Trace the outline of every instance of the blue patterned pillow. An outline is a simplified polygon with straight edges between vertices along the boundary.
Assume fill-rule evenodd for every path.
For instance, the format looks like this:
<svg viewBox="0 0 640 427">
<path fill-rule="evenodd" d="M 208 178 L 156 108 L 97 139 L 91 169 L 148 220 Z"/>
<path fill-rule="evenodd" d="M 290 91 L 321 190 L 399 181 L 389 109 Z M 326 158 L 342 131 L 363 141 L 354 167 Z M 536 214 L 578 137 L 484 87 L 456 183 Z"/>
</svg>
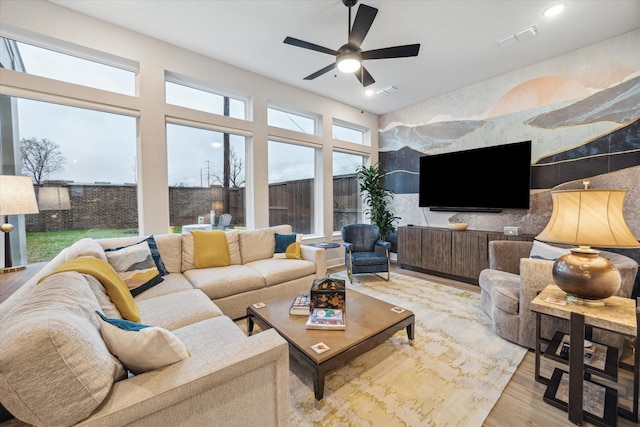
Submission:
<svg viewBox="0 0 640 427">
<path fill-rule="evenodd" d="M 109 263 L 123 280 L 134 297 L 156 285 L 164 280 L 161 276 L 157 268 L 147 241 L 143 240 L 142 242 L 124 247 L 105 250 L 105 254 Z"/>
<path fill-rule="evenodd" d="M 161 276 L 164 276 L 169 274 L 162 260 L 158 249 L 157 244 L 153 235 L 144 240 L 146 240 L 149 246 L 153 258 L 157 268 Z"/>
</svg>

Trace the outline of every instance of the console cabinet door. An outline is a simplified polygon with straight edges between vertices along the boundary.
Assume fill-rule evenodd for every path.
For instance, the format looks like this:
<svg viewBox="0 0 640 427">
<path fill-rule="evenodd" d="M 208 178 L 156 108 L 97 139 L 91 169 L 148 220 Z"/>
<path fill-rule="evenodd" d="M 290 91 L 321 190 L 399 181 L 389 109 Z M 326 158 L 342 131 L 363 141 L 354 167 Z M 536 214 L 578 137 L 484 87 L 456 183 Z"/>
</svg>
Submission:
<svg viewBox="0 0 640 427">
<path fill-rule="evenodd" d="M 451 274 L 470 279 L 477 283 L 479 277 L 480 271 L 488 267 L 487 232 L 482 232 L 468 231 L 460 232 L 452 231 L 452 259 Z"/>
<path fill-rule="evenodd" d="M 422 255 L 420 264 L 418 266 L 424 269 L 450 274 L 451 269 L 451 244 L 452 242 L 450 230 L 428 229 L 422 229 Z"/>
<path fill-rule="evenodd" d="M 421 237 L 422 229 L 415 227 L 398 227 L 398 247 L 397 260 L 398 264 L 417 267 L 420 266 L 422 253 L 422 241 Z"/>
</svg>

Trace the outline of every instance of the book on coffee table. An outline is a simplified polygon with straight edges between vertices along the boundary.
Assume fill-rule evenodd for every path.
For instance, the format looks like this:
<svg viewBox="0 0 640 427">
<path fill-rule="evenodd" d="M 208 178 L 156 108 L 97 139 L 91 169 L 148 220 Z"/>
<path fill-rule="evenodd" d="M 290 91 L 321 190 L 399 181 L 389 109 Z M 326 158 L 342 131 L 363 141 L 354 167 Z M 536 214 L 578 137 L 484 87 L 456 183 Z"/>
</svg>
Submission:
<svg viewBox="0 0 640 427">
<path fill-rule="evenodd" d="M 296 296 L 290 307 L 289 312 L 290 315 L 297 315 L 310 316 L 310 298 L 308 293 L 303 293 L 297 296 Z"/>
<path fill-rule="evenodd" d="M 306 329 L 340 330 L 344 330 L 346 326 L 342 309 L 315 308 L 309 316 L 306 325 Z"/>
</svg>

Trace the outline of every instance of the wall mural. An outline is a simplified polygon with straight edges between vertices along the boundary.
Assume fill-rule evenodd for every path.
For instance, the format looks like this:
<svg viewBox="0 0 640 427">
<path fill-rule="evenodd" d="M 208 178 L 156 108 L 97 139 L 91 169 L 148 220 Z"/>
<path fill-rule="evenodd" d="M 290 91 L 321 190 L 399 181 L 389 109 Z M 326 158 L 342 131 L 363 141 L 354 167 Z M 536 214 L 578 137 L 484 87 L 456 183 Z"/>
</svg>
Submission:
<svg viewBox="0 0 640 427">
<path fill-rule="evenodd" d="M 552 206 L 550 189 L 582 188 L 582 180 L 589 177 L 592 188 L 624 188 L 628 190 L 624 206 L 625 217 L 633 234 L 640 238 L 640 31 L 634 31 L 613 39 L 476 84 L 380 117 L 379 144 L 379 158 L 384 169 L 390 172 L 385 185 L 396 193 L 393 206 L 402 224 L 444 226 L 451 220 L 467 221 L 470 229 L 502 231 L 504 226 L 520 226 L 523 233 L 538 234 L 548 222 Z M 434 212 L 418 207 L 419 157 L 426 155 L 532 140 L 532 184 L 530 210 L 504 210 L 501 214 L 477 213 Z M 472 185 L 482 185 L 482 177 L 464 177 L 464 170 L 443 172 L 443 179 L 462 179 Z"/>
</svg>

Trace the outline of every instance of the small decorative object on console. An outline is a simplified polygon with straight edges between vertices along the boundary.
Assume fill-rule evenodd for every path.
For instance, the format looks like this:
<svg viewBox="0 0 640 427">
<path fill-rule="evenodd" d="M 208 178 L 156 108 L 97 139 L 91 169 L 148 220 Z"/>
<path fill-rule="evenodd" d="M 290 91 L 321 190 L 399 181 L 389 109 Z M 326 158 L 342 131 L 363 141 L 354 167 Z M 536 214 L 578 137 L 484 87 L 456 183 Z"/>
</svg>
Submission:
<svg viewBox="0 0 640 427">
<path fill-rule="evenodd" d="M 504 229 L 504 234 L 507 235 L 519 235 L 521 227 L 511 226 L 505 226 Z"/>
<path fill-rule="evenodd" d="M 302 293 L 295 298 L 291 305 L 289 312 L 290 315 L 301 315 L 308 316 L 310 313 L 310 298 L 308 293 Z"/>
</svg>

